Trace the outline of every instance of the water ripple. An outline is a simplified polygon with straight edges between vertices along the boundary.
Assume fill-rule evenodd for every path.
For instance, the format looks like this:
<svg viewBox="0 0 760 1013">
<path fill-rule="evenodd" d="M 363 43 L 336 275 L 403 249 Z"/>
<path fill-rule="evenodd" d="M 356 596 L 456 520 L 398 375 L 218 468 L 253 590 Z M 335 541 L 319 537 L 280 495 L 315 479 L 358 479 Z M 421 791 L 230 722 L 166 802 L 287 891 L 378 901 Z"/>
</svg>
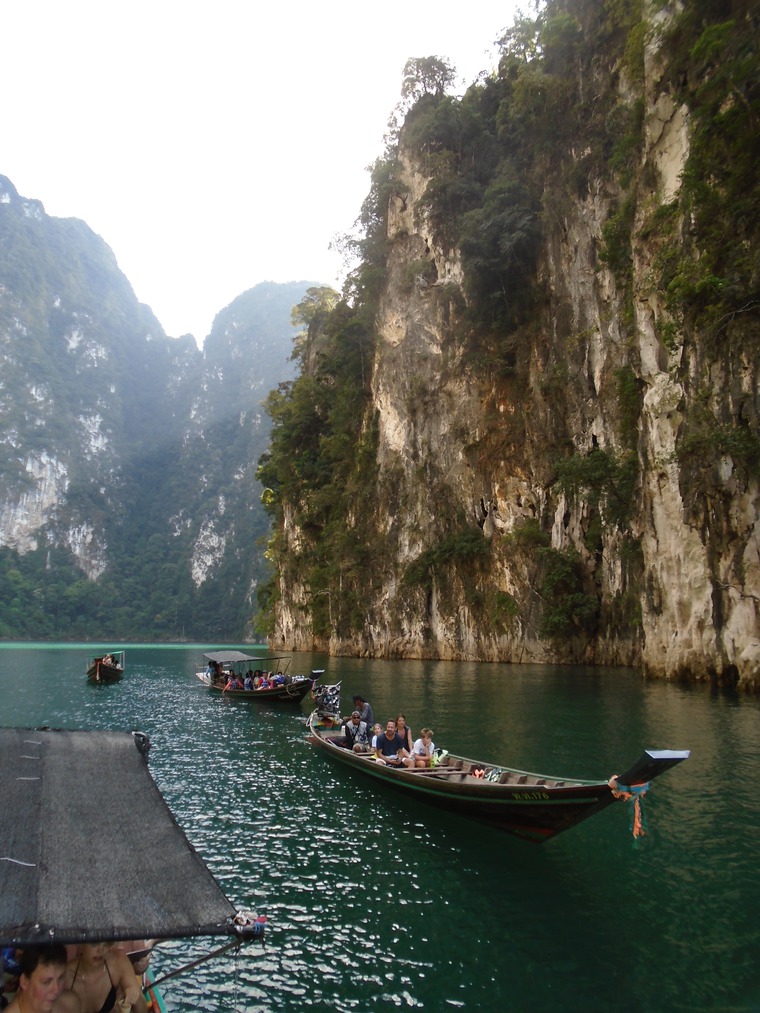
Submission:
<svg viewBox="0 0 760 1013">
<path fill-rule="evenodd" d="M 416 663 L 333 662 L 346 687 L 369 696 L 380 719 L 403 706 L 415 730 L 424 722 L 436 729 L 436 741 L 465 754 L 576 776 L 608 776 L 647 746 L 692 747 L 692 760 L 656 783 L 644 804 L 651 831 L 641 843 L 630 838 L 626 808 L 617 806 L 542 848 L 532 847 L 373 787 L 317 755 L 304 740 L 304 713 L 209 695 L 192 676 L 199 652 L 169 649 L 128 651 L 128 676 L 115 687 L 91 687 L 83 680 L 85 650 L 0 651 L 0 697 L 4 724 L 141 729 L 151 737 L 150 769 L 180 823 L 234 904 L 269 916 L 268 939 L 211 961 L 166 985 L 169 1012 L 325 1010 L 370 1013 L 381 1007 L 583 1013 L 712 1013 L 757 1011 L 760 982 L 755 966 L 760 899 L 755 846 L 760 824 L 753 788 L 760 778 L 760 704 L 671 686 L 643 684 L 632 672 Z M 154 958 L 159 973 L 215 948 L 215 940 L 162 942 Z M 322 658 L 307 658 L 298 670 L 325 666 Z"/>
</svg>

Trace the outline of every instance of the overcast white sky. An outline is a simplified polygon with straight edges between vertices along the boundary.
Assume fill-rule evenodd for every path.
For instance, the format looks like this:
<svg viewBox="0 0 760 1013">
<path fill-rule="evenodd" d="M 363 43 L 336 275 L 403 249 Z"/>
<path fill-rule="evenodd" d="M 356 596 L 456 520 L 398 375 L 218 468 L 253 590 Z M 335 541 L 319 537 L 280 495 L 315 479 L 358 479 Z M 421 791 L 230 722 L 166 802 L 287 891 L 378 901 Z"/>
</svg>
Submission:
<svg viewBox="0 0 760 1013">
<path fill-rule="evenodd" d="M 390 113 L 400 98 L 403 66 L 409 57 L 446 56 L 468 85 L 496 62 L 494 42 L 530 2 L 381 0 L 376 3 L 333 0 L 0 0 L 0 86 L 3 110 L 0 128 L 0 169 L 23 196 L 40 200 L 49 215 L 81 218 L 108 243 L 141 302 L 148 303 L 170 336 L 191 332 L 202 343 L 216 314 L 239 294 L 261 281 L 313 280 L 337 286 L 342 282 L 340 258 L 328 250 L 332 237 L 350 230 L 370 185 L 367 166 L 383 153 L 383 138 Z"/>
</svg>

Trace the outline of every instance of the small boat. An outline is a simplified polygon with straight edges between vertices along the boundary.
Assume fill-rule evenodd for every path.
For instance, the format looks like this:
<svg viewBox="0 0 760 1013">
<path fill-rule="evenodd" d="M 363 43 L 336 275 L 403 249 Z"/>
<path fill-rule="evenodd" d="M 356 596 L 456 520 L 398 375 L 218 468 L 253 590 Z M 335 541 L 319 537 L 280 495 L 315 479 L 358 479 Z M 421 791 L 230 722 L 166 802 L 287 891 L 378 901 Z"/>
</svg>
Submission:
<svg viewBox="0 0 760 1013">
<path fill-rule="evenodd" d="M 196 676 L 202 684 L 211 690 L 225 695 L 261 701 L 288 703 L 300 703 L 312 689 L 317 679 L 324 674 L 324 670 L 312 669 L 310 676 L 291 676 L 288 671 L 291 659 L 286 656 L 250 656 L 238 651 L 225 650 L 203 654 L 206 667 L 196 672 Z M 255 685 L 247 690 L 244 686 L 245 676 L 249 674 Z M 262 680 L 257 686 L 257 680 Z"/>
<path fill-rule="evenodd" d="M 124 674 L 125 660 L 125 651 L 114 651 L 92 658 L 89 662 L 86 671 L 86 676 L 92 683 L 111 683 L 120 680 Z"/>
<path fill-rule="evenodd" d="M 175 820 L 149 772 L 147 759 L 150 743 L 143 733 L 11 728 L 0 728 L 0 782 L 3 786 L 2 857 L 0 861 L 0 947 L 16 947 L 55 942 L 69 944 L 142 939 L 159 940 L 206 936 L 228 936 L 233 938 L 207 957 L 263 936 L 265 920 L 235 909 Z M 188 968 L 181 968 L 145 984 L 156 995 L 153 1010 L 163 1009 L 158 986 Z"/>
<path fill-rule="evenodd" d="M 166 1006 L 161 992 L 155 983 L 156 979 L 152 971 L 149 967 L 143 975 L 143 992 L 147 1002 L 149 1013 L 167 1013 Z"/>
<path fill-rule="evenodd" d="M 445 753 L 430 768 L 395 767 L 376 761 L 374 754 L 356 753 L 341 745 L 339 712 L 327 713 L 317 709 L 308 718 L 308 741 L 331 758 L 379 783 L 403 792 L 417 799 L 535 842 L 544 842 L 606 808 L 618 799 L 627 798 L 632 804 L 632 828 L 636 837 L 643 833 L 641 799 L 650 781 L 690 755 L 688 750 L 647 750 L 638 762 L 624 773 L 601 781 L 592 781 L 538 774 Z"/>
</svg>

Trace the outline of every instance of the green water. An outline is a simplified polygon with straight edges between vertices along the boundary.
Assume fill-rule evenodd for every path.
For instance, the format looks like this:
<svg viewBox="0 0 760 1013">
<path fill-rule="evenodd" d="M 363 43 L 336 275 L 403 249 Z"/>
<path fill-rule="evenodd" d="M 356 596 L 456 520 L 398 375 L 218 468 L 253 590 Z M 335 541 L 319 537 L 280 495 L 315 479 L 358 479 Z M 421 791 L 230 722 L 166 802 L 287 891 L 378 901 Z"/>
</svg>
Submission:
<svg viewBox="0 0 760 1013">
<path fill-rule="evenodd" d="M 344 709 L 354 691 L 365 694 L 381 722 L 402 709 L 415 733 L 423 724 L 433 727 L 437 744 L 463 754 L 555 775 L 604 779 L 629 765 L 645 747 L 692 749 L 692 759 L 655 781 L 644 805 L 649 835 L 634 842 L 625 805 L 615 806 L 543 846 L 533 846 L 377 788 L 315 753 L 303 740 L 308 703 L 289 709 L 209 694 L 193 677 L 202 648 L 127 647 L 127 676 L 117 685 L 92 687 L 83 678 L 88 647 L 0 647 L 0 723 L 142 730 L 152 738 L 151 771 L 182 826 L 235 905 L 269 916 L 268 941 L 206 965 L 165 986 L 168 1010 L 333 1010 L 366 1013 L 391 1006 L 414 1009 L 658 1013 L 760 1010 L 760 881 L 757 858 L 760 824 L 756 788 L 760 781 L 760 701 L 706 690 L 644 683 L 632 671 L 422 662 L 375 662 L 296 655 L 293 671 L 327 667 L 326 681 L 342 680 Z M 153 962 L 159 974 L 197 956 L 210 941 L 162 943 Z"/>
</svg>

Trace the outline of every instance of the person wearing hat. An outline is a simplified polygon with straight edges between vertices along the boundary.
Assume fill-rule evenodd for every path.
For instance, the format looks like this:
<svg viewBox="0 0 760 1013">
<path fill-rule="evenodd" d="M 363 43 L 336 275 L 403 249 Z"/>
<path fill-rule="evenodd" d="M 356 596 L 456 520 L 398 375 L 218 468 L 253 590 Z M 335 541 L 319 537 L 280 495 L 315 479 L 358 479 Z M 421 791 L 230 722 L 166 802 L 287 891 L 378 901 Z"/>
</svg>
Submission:
<svg viewBox="0 0 760 1013">
<path fill-rule="evenodd" d="M 366 724 L 367 729 L 371 729 L 375 722 L 372 708 L 370 704 L 362 698 L 362 696 L 357 694 L 353 696 L 354 708 L 360 712 L 361 720 Z"/>
<path fill-rule="evenodd" d="M 369 729 L 366 723 L 362 719 L 361 714 L 359 710 L 354 710 L 349 720 L 343 725 L 342 731 L 345 746 L 355 752 L 368 752 L 372 750 L 369 744 Z"/>
</svg>

